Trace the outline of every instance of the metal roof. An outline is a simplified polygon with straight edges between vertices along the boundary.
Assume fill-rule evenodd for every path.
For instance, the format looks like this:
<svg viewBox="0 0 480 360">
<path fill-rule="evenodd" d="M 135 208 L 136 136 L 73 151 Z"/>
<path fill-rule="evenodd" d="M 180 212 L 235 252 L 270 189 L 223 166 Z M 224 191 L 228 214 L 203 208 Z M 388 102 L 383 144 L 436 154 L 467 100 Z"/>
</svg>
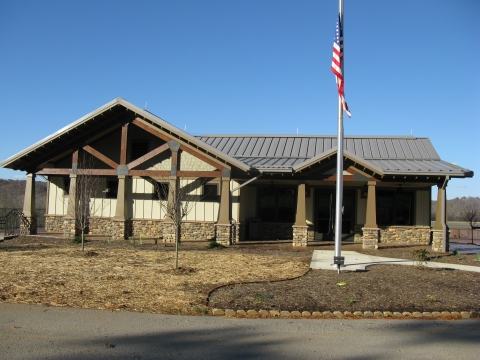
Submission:
<svg viewBox="0 0 480 360">
<path fill-rule="evenodd" d="M 98 130 L 110 127 L 128 112 L 140 117 L 155 127 L 161 128 L 180 140 L 206 154 L 220 159 L 243 171 L 254 169 L 266 172 L 295 172 L 336 154 L 337 140 L 335 136 L 275 135 L 211 135 L 193 136 L 187 133 L 149 112 L 136 106 L 121 98 L 117 98 L 0 163 L 0 166 L 24 170 L 29 170 L 43 158 L 47 157 L 62 150 L 71 149 L 71 143 L 77 140 L 79 136 L 88 136 Z M 428 138 L 419 138 L 411 136 L 344 136 L 344 154 L 353 161 L 367 167 L 378 174 L 413 174 L 446 175 L 457 177 L 472 177 L 473 172 L 465 168 L 441 160 Z"/>
<path fill-rule="evenodd" d="M 337 145 L 336 136 L 265 135 L 204 135 L 197 137 L 204 142 L 250 166 L 261 171 L 295 171 L 316 161 L 322 157 L 336 153 Z M 436 174 L 457 176 L 461 177 L 474 175 L 470 170 L 441 160 L 429 139 L 410 136 L 344 136 L 344 151 L 346 155 L 350 154 L 353 161 L 361 160 L 373 170 L 385 174 Z"/>
</svg>

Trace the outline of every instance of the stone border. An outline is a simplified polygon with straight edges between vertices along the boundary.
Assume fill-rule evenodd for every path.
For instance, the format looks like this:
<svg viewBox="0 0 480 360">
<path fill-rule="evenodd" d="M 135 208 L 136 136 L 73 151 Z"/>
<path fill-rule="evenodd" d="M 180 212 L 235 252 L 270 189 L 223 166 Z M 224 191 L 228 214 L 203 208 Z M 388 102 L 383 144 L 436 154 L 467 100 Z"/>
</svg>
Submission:
<svg viewBox="0 0 480 360">
<path fill-rule="evenodd" d="M 320 318 L 343 319 L 375 318 L 390 319 L 438 319 L 447 320 L 470 319 L 480 319 L 480 312 L 468 311 L 455 312 L 444 311 L 440 312 L 436 311 L 432 312 L 411 312 L 369 311 L 357 311 L 353 312 L 347 311 L 343 312 L 339 311 L 329 311 L 317 312 L 301 311 L 261 310 L 238 310 L 226 309 L 224 310 L 215 308 L 207 312 L 214 316 L 237 317 L 272 318 L 293 318 L 316 319 Z"/>
</svg>

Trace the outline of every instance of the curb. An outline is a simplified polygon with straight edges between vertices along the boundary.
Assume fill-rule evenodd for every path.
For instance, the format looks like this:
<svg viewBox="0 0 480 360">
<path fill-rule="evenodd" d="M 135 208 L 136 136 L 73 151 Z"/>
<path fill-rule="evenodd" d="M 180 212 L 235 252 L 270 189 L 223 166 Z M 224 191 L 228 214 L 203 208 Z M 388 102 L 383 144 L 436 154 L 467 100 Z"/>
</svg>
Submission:
<svg viewBox="0 0 480 360">
<path fill-rule="evenodd" d="M 377 318 L 386 319 L 440 319 L 445 320 L 468 319 L 480 319 L 480 312 L 471 311 L 451 312 L 447 311 L 421 312 L 406 312 L 374 311 L 357 311 L 353 312 L 347 311 L 343 312 L 339 311 L 328 311 L 318 312 L 300 311 L 260 310 L 246 310 L 218 309 L 209 310 L 210 314 L 214 316 L 237 317 L 272 318 L 293 318 L 316 319 L 322 318 L 343 319 Z"/>
</svg>

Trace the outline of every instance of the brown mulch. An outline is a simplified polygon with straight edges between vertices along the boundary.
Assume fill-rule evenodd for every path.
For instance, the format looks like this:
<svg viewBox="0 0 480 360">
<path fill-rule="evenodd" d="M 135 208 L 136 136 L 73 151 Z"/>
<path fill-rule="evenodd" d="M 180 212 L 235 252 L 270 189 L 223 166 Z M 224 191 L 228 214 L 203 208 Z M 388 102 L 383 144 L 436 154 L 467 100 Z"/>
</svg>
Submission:
<svg viewBox="0 0 480 360">
<path fill-rule="evenodd" d="M 281 249 L 252 248 L 206 249 L 206 243 L 198 244 L 185 243 L 181 246 L 178 270 L 173 269 L 173 246 L 164 247 L 163 243 L 132 244 L 128 241 L 88 241 L 84 252 L 80 251 L 80 245 L 61 239 L 30 237 L 20 237 L 0 243 L 0 301 L 49 305 L 162 313 L 203 314 L 210 308 L 271 310 L 346 311 L 480 311 L 480 274 L 474 272 L 395 265 L 370 265 L 365 272 L 343 272 L 339 274 L 331 270 L 308 270 L 312 254 L 312 250 L 300 251 L 287 244 Z M 479 266 L 476 255 L 442 255 L 429 261 Z M 362 251 L 380 256 L 413 259 L 411 250 L 391 248 L 372 251 Z M 337 286 L 338 282 L 344 282 L 346 286 Z"/>
</svg>

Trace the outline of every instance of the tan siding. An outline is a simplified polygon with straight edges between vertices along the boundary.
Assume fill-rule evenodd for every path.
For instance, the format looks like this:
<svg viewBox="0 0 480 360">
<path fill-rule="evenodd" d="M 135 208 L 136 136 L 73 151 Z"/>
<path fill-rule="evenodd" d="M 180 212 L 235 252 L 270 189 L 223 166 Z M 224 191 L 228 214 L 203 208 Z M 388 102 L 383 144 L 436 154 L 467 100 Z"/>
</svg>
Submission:
<svg viewBox="0 0 480 360">
<path fill-rule="evenodd" d="M 64 196 L 63 183 L 63 177 L 57 176 L 50 176 L 49 179 L 50 186 L 49 193 L 49 202 L 48 200 L 49 205 L 48 214 L 53 215 L 66 215 L 68 202 L 68 197 Z"/>
<path fill-rule="evenodd" d="M 361 225 L 363 226 L 366 222 L 366 215 L 367 199 L 365 198 L 361 198 L 361 189 L 357 189 L 359 190 L 356 190 L 356 198 L 357 202 L 356 211 L 356 223 L 357 225 Z"/>
<path fill-rule="evenodd" d="M 430 201 L 431 195 L 430 188 L 426 189 L 418 190 L 415 193 L 415 226 L 430 226 Z"/>
</svg>

